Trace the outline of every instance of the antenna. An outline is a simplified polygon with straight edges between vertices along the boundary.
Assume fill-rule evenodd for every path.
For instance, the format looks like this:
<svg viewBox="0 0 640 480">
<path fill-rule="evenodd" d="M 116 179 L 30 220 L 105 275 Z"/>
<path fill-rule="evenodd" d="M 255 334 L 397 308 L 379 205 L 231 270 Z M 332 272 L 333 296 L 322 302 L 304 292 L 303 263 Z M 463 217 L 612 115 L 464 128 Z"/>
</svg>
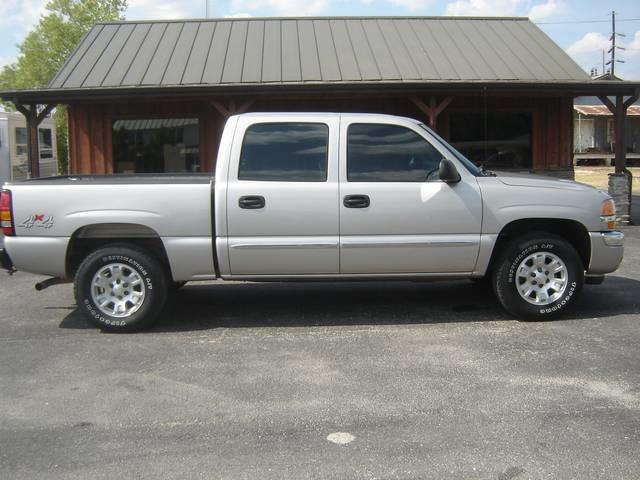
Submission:
<svg viewBox="0 0 640 480">
<path fill-rule="evenodd" d="M 615 55 L 616 49 L 623 50 L 626 48 L 616 45 L 616 39 L 618 36 L 622 37 L 626 37 L 626 35 L 621 33 L 616 33 L 615 12 L 616 11 L 612 11 L 612 33 L 610 38 L 611 42 L 611 47 L 608 51 L 611 55 L 610 60 L 605 64 L 610 66 L 610 72 L 612 77 L 615 76 L 615 63 L 626 63 L 622 60 L 616 60 Z"/>
</svg>

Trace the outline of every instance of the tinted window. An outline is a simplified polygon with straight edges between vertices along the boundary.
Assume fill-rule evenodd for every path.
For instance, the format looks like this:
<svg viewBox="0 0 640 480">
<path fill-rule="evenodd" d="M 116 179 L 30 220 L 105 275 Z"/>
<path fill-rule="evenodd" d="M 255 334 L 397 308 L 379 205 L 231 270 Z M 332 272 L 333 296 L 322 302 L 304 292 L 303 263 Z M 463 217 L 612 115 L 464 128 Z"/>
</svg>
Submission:
<svg viewBox="0 0 640 480">
<path fill-rule="evenodd" d="M 532 114 L 525 112 L 490 112 L 486 113 L 468 112 L 451 112 L 450 117 L 450 140 L 452 144 L 474 163 L 489 169 L 530 169 L 532 165 L 532 144 L 531 140 L 532 122 Z"/>
<path fill-rule="evenodd" d="M 438 178 L 438 168 L 442 155 L 420 135 L 404 127 L 391 125 L 373 124 L 352 124 L 348 130 L 347 175 L 348 181 L 355 182 L 423 182 L 427 180 L 434 180 Z"/>
<path fill-rule="evenodd" d="M 243 180 L 274 181 L 326 181 L 327 175 L 328 141 L 329 132 L 327 124 L 307 123 L 265 123 L 251 125 L 246 131 L 241 153 L 238 179 Z"/>
</svg>

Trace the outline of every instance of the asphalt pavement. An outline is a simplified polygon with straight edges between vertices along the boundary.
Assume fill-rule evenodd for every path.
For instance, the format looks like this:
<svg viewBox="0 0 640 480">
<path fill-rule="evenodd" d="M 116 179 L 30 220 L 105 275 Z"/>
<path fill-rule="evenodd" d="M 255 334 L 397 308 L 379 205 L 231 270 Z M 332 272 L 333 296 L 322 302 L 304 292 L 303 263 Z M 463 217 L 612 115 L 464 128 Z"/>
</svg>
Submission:
<svg viewBox="0 0 640 480">
<path fill-rule="evenodd" d="M 0 479 L 224 478 L 229 479 L 382 478 L 539 479 L 633 479 L 640 475 L 640 227 L 628 227 L 626 256 L 621 269 L 599 286 L 587 286 L 574 313 L 559 321 L 527 323 L 512 319 L 483 287 L 467 281 L 439 283 L 366 283 L 246 284 L 218 282 L 188 285 L 173 298 L 164 319 L 150 332 L 122 335 L 103 334 L 88 325 L 75 309 L 71 285 L 55 286 L 37 294 L 32 287 L 41 277 L 21 273 L 0 277 Z"/>
</svg>

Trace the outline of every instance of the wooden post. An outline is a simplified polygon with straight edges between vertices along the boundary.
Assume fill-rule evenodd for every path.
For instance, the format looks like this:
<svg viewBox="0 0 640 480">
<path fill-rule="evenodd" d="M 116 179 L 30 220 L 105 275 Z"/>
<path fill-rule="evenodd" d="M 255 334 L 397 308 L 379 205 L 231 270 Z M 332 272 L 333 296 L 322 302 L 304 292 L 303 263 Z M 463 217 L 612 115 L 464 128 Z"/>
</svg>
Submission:
<svg viewBox="0 0 640 480">
<path fill-rule="evenodd" d="M 630 222 L 631 215 L 632 193 L 632 177 L 630 172 L 626 168 L 625 120 L 627 108 L 634 103 L 638 98 L 638 92 L 630 97 L 625 101 L 623 95 L 617 95 L 615 105 L 607 96 L 600 96 L 598 97 L 614 115 L 615 143 L 614 151 L 615 155 L 615 174 L 609 174 L 609 193 L 613 198 L 616 204 L 618 217 L 621 223 L 625 224 Z"/>
<path fill-rule="evenodd" d="M 638 94 L 634 94 L 625 101 L 623 95 L 617 95 L 615 105 L 607 96 L 600 96 L 598 97 L 614 116 L 615 142 L 615 146 L 614 150 L 615 156 L 615 174 L 623 173 L 626 167 L 626 151 L 625 128 L 625 118 L 628 107 L 638 100 Z"/>
<path fill-rule="evenodd" d="M 55 105 L 46 105 L 38 114 L 38 108 L 37 104 L 31 104 L 27 106 L 16 103 L 16 108 L 25 116 L 27 132 L 27 156 L 29 168 L 29 178 L 36 178 L 40 176 L 39 162 L 40 158 L 39 149 L 39 139 L 38 126 L 42 121 L 53 109 Z"/>
</svg>

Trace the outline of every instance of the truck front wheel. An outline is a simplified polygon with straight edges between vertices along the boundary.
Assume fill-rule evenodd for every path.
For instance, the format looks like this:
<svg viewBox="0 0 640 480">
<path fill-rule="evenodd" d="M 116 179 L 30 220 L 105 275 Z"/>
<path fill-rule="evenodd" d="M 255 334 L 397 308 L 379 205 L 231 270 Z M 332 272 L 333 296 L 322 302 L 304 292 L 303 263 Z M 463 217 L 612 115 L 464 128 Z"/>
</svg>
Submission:
<svg viewBox="0 0 640 480">
<path fill-rule="evenodd" d="M 493 271 L 492 283 L 495 294 L 505 309 L 522 320 L 550 320 L 563 314 L 572 307 L 584 283 L 584 267 L 574 247 L 559 236 L 545 233 L 535 233 L 515 239 L 508 244 L 499 258 Z"/>
<path fill-rule="evenodd" d="M 75 277 L 74 290 L 78 307 L 89 321 L 103 330 L 111 332 L 125 332 L 136 331 L 149 326 L 157 319 L 161 312 L 167 295 L 167 277 L 164 269 L 158 260 L 153 256 L 132 246 L 122 244 L 110 246 L 94 251 L 82 262 Z"/>
</svg>

